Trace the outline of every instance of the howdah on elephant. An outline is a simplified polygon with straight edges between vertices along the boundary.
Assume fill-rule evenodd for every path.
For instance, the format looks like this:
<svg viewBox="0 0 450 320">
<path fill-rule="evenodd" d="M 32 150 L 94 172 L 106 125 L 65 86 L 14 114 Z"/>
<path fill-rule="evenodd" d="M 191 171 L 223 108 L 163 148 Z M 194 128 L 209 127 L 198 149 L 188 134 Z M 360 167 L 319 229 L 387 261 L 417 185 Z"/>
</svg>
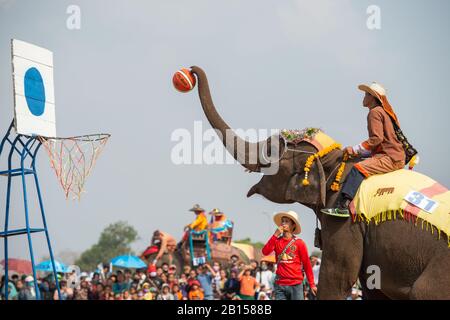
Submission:
<svg viewBox="0 0 450 320">
<path fill-rule="evenodd" d="M 309 185 L 305 186 L 297 182 L 302 180 L 303 169 L 309 156 L 317 152 L 316 148 L 308 142 L 301 142 L 294 147 L 285 149 L 282 142 L 277 150 L 270 150 L 270 139 L 255 144 L 245 141 L 231 131 L 231 140 L 225 138 L 230 131 L 230 127 L 221 117 L 214 106 L 205 72 L 201 68 L 194 66 L 191 72 L 197 76 L 200 101 L 205 114 L 212 127 L 218 131 L 227 150 L 250 172 L 261 172 L 271 164 L 263 161 L 252 162 L 248 159 L 256 158 L 254 152 L 258 153 L 265 148 L 271 153 L 280 153 L 277 173 L 264 175 L 260 181 L 249 190 L 247 197 L 258 194 L 275 203 L 300 203 L 314 211 L 321 225 L 322 261 L 319 278 L 318 299 L 344 299 L 357 279 L 361 282 L 365 299 L 450 299 L 450 250 L 447 244 L 447 239 L 437 239 L 436 233 L 426 231 L 403 219 L 394 220 L 377 225 L 322 214 L 319 210 L 332 206 L 335 202 L 339 192 L 331 192 L 330 188 L 338 167 L 342 162 L 344 154 L 340 149 L 333 150 L 311 166 L 309 174 Z M 368 289 L 367 280 L 373 273 L 367 271 L 370 266 L 376 266 L 380 272 L 380 288 Z M 346 166 L 343 177 L 351 170 L 354 160 L 349 159 Z M 245 152 L 233 146 L 240 143 L 245 146 Z"/>
</svg>

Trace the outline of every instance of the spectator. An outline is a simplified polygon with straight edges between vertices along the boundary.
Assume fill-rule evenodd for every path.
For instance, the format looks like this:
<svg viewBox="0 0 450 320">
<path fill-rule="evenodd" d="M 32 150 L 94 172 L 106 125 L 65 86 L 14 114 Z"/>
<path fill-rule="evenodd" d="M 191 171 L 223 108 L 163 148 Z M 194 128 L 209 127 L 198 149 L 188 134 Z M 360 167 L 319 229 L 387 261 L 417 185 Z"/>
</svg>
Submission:
<svg viewBox="0 0 450 320">
<path fill-rule="evenodd" d="M 213 280 L 212 284 L 213 296 L 213 300 L 220 300 L 221 298 L 221 293 L 217 286 L 215 282 Z"/>
<path fill-rule="evenodd" d="M 250 262 L 251 271 L 251 275 L 254 277 L 256 277 L 256 274 L 259 270 L 259 266 L 258 262 L 254 259 L 251 259 Z"/>
<path fill-rule="evenodd" d="M 179 278 L 178 283 L 180 290 L 184 297 L 187 297 L 188 291 L 188 284 L 186 274 L 182 273 L 184 274 L 181 274 L 180 279 Z"/>
<path fill-rule="evenodd" d="M 186 277 L 190 277 L 189 276 L 191 270 L 191 267 L 188 265 L 187 265 L 183 267 L 183 274 L 187 275 L 186 276 Z"/>
<path fill-rule="evenodd" d="M 239 295 L 242 300 L 255 300 L 255 292 L 259 285 L 255 277 L 251 276 L 252 267 L 250 266 L 246 266 L 240 273 L 238 278 L 240 282 L 240 293 Z"/>
<path fill-rule="evenodd" d="M 75 300 L 88 300 L 89 292 L 88 284 L 86 280 L 82 280 L 80 284 L 80 288 L 76 289 L 75 289 L 74 293 L 75 297 Z"/>
<path fill-rule="evenodd" d="M 50 292 L 50 285 L 48 280 L 44 279 L 39 286 L 40 293 L 41 295 L 41 299 L 46 300 L 52 300 L 52 292 Z"/>
<path fill-rule="evenodd" d="M 200 284 L 198 280 L 194 280 L 191 285 L 190 288 L 188 295 L 189 300 L 204 300 L 204 295 L 202 291 L 200 289 Z"/>
<path fill-rule="evenodd" d="M 94 272 L 93 276 L 92 277 L 91 284 L 95 285 L 99 284 L 101 280 L 100 278 L 100 274 L 98 272 Z"/>
<path fill-rule="evenodd" d="M 177 271 L 177 269 L 176 265 L 173 264 L 169 266 L 168 272 L 169 276 L 171 274 L 176 275 Z"/>
<path fill-rule="evenodd" d="M 205 264 L 204 265 L 200 265 L 197 269 L 198 273 L 197 278 L 203 290 L 205 300 L 213 300 L 213 290 L 212 286 L 213 276 L 214 278 L 216 274 L 215 272 L 209 264 Z"/>
<path fill-rule="evenodd" d="M 126 269 L 124 273 L 124 282 L 123 280 L 124 285 L 124 289 L 125 291 L 129 290 L 133 281 L 132 276 L 131 270 L 127 269 Z"/>
<path fill-rule="evenodd" d="M 361 290 L 354 286 L 351 291 L 351 295 L 346 299 L 349 300 L 362 300 L 362 297 L 361 299 L 362 294 Z"/>
<path fill-rule="evenodd" d="M 271 292 L 273 288 L 272 285 L 273 272 L 269 269 L 268 270 L 268 265 L 266 261 L 262 261 L 261 264 L 260 269 L 256 274 L 256 278 L 258 282 L 259 283 L 265 287 L 268 292 Z"/>
<path fill-rule="evenodd" d="M 174 274 L 169 274 L 167 278 L 167 283 L 169 286 L 172 291 L 172 289 L 174 284 L 177 284 L 178 282 Z"/>
<path fill-rule="evenodd" d="M 168 278 L 166 274 L 164 272 L 161 276 L 161 282 L 162 280 L 161 286 L 157 287 L 160 288 L 163 288 L 161 287 L 162 285 L 163 284 L 167 284 L 168 282 Z"/>
<path fill-rule="evenodd" d="M 25 285 L 19 292 L 18 300 L 36 300 L 36 294 L 34 284 L 34 278 L 31 276 L 27 276 L 25 279 Z"/>
<path fill-rule="evenodd" d="M 270 300 L 270 299 L 266 293 L 261 291 L 258 293 L 257 300 Z"/>
<path fill-rule="evenodd" d="M 104 263 L 103 262 L 103 267 L 100 273 L 100 278 L 103 283 L 107 281 L 109 278 L 111 274 L 110 273 L 110 266 L 108 264 Z"/>
<path fill-rule="evenodd" d="M 221 271 L 220 269 L 219 275 L 220 277 L 218 283 L 218 289 L 222 294 L 224 291 L 225 284 L 227 280 L 227 275 L 226 271 L 222 269 Z"/>
<path fill-rule="evenodd" d="M 123 294 L 123 300 L 132 300 L 132 298 L 129 291 L 125 291 Z"/>
<path fill-rule="evenodd" d="M 112 287 L 110 285 L 106 285 L 105 287 L 103 300 L 109 300 L 109 298 L 112 294 Z"/>
<path fill-rule="evenodd" d="M 18 274 L 14 274 L 11 276 L 11 280 L 14 284 L 15 285 L 19 279 L 19 275 Z"/>
<path fill-rule="evenodd" d="M 160 288 L 162 286 L 163 282 L 163 280 L 157 275 L 158 273 L 158 271 L 154 272 L 150 272 L 149 282 L 153 284 L 157 287 Z M 163 274 L 161 271 L 161 275 Z M 161 270 L 162 272 L 162 269 Z"/>
<path fill-rule="evenodd" d="M 175 296 L 171 293 L 170 292 L 170 288 L 168 284 L 163 284 L 162 287 L 162 292 L 158 295 L 157 300 L 175 300 L 174 297 Z"/>
<path fill-rule="evenodd" d="M 123 292 L 127 289 L 127 285 L 125 282 L 125 277 L 123 273 L 121 271 L 117 276 L 117 280 L 113 285 L 112 287 L 114 294 L 122 293 Z"/>
<path fill-rule="evenodd" d="M 215 273 L 214 282 L 217 286 L 218 286 L 221 279 L 220 273 L 221 269 L 220 263 L 216 261 L 214 262 L 213 263 L 213 267 L 212 267 Z"/>
<path fill-rule="evenodd" d="M 174 284 L 172 288 L 172 293 L 174 297 L 174 300 L 183 300 L 183 296 L 184 298 L 182 291 L 181 291 L 179 286 L 178 284 Z"/>
<path fill-rule="evenodd" d="M 163 263 L 161 266 L 163 273 L 167 275 L 169 271 L 169 265 L 167 263 Z"/>
<path fill-rule="evenodd" d="M 189 276 L 187 280 L 187 291 L 190 291 L 190 287 L 191 287 L 193 282 L 196 281 L 197 281 L 197 274 L 196 270 L 192 269 L 189 274 Z"/>
<path fill-rule="evenodd" d="M 8 283 L 8 300 L 17 300 L 18 298 L 18 293 L 16 289 L 17 283 L 21 280 L 18 280 L 18 276 L 16 275 L 15 274 L 16 278 L 14 279 L 13 277 L 11 282 L 10 280 Z M 5 276 L 2 276 L 0 288 L 1 288 L 0 297 L 1 295 L 2 299 L 5 299 L 5 288 L 6 280 Z"/>
<path fill-rule="evenodd" d="M 141 292 L 144 294 L 142 296 L 143 300 L 153 300 L 154 298 L 154 294 L 150 289 L 150 283 L 147 283 L 147 282 L 143 284 L 143 288 Z"/>
<path fill-rule="evenodd" d="M 312 268 L 314 279 L 314 283 L 316 287 L 318 286 L 319 276 L 321 259 L 315 254 L 312 254 L 310 258 Z M 316 296 L 312 293 L 310 288 L 308 285 L 308 293 L 307 291 L 308 300 L 316 300 Z"/>
<path fill-rule="evenodd" d="M 98 282 L 97 283 L 96 285 L 92 285 L 92 289 L 90 292 L 89 296 L 89 300 L 100 300 L 100 299 L 104 292 L 104 287 L 102 283 Z"/>
<path fill-rule="evenodd" d="M 232 270 L 230 274 L 230 278 L 225 282 L 224 289 L 224 298 L 227 300 L 232 300 L 234 296 L 239 294 L 240 290 L 240 283 L 237 277 L 237 272 L 233 270 Z"/>
</svg>

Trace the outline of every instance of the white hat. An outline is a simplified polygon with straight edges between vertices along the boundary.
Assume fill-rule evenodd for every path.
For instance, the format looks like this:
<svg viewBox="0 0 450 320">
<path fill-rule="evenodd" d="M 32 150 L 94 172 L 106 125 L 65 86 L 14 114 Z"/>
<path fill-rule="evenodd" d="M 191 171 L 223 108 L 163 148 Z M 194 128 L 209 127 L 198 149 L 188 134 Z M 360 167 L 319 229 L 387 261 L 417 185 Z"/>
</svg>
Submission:
<svg viewBox="0 0 450 320">
<path fill-rule="evenodd" d="M 34 281 L 34 278 L 32 276 L 28 276 L 25 278 L 25 282 L 30 282 Z"/>
<path fill-rule="evenodd" d="M 295 234 L 299 234 L 301 231 L 301 226 L 298 217 L 297 213 L 293 211 L 289 211 L 285 212 L 279 212 L 275 214 L 273 218 L 276 225 L 279 226 L 281 225 L 281 221 L 283 217 L 286 217 L 292 220 L 293 221 L 295 226 L 294 225 L 293 233 Z"/>
<path fill-rule="evenodd" d="M 82 272 L 80 275 L 80 277 L 88 277 L 88 274 L 86 272 Z"/>
<path fill-rule="evenodd" d="M 376 82 L 373 82 L 370 86 L 363 84 L 359 85 L 358 88 L 363 91 L 367 92 L 380 100 L 382 96 L 386 96 L 386 89 L 380 84 Z"/>
</svg>

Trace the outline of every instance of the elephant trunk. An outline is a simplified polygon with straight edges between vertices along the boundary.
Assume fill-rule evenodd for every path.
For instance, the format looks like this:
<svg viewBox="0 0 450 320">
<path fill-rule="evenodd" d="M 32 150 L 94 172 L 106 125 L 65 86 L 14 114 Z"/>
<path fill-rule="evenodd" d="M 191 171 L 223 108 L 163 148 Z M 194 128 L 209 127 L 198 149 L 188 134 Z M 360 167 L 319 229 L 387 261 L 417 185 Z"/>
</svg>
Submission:
<svg viewBox="0 0 450 320">
<path fill-rule="evenodd" d="M 196 66 L 191 67 L 192 73 L 197 75 L 199 95 L 202 107 L 207 118 L 212 127 L 220 132 L 220 136 L 225 147 L 230 154 L 244 167 L 251 171 L 259 171 L 260 161 L 258 156 L 262 146 L 266 142 L 252 143 L 239 137 L 228 125 L 221 117 L 214 106 L 205 72 L 200 68 Z"/>
</svg>

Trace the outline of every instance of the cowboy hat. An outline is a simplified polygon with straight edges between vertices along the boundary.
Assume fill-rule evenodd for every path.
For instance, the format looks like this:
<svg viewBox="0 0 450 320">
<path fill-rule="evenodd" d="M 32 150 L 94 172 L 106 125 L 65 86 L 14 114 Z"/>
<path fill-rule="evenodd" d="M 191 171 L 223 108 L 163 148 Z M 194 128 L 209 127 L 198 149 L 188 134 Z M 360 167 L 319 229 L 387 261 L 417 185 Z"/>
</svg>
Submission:
<svg viewBox="0 0 450 320">
<path fill-rule="evenodd" d="M 298 217 L 297 213 L 293 211 L 288 211 L 286 212 L 279 212 L 274 214 L 273 219 L 276 225 L 279 226 L 281 225 L 282 218 L 285 217 L 289 218 L 290 219 L 294 222 L 294 226 L 293 233 L 295 234 L 299 234 L 301 231 L 301 226 Z"/>
<path fill-rule="evenodd" d="M 218 208 L 213 209 L 210 213 L 210 214 L 217 215 L 222 215 L 225 213 L 221 212 Z"/>
<path fill-rule="evenodd" d="M 400 126 L 400 122 L 399 124 L 398 118 L 388 100 L 386 96 L 386 90 L 383 86 L 376 82 L 373 82 L 370 86 L 363 84 L 359 85 L 358 88 L 363 91 L 368 93 L 376 98 L 380 101 L 383 108 L 394 120 L 398 126 L 399 128 Z"/>
<path fill-rule="evenodd" d="M 190 211 L 197 212 L 201 212 L 206 211 L 202 208 L 201 208 L 199 204 L 195 204 L 191 209 L 188 210 Z"/>
<path fill-rule="evenodd" d="M 381 101 L 382 100 L 381 96 L 386 96 L 386 89 L 380 84 L 376 82 L 373 82 L 370 86 L 365 84 L 362 84 L 358 86 L 358 89 L 368 93 L 377 98 Z"/>
</svg>

